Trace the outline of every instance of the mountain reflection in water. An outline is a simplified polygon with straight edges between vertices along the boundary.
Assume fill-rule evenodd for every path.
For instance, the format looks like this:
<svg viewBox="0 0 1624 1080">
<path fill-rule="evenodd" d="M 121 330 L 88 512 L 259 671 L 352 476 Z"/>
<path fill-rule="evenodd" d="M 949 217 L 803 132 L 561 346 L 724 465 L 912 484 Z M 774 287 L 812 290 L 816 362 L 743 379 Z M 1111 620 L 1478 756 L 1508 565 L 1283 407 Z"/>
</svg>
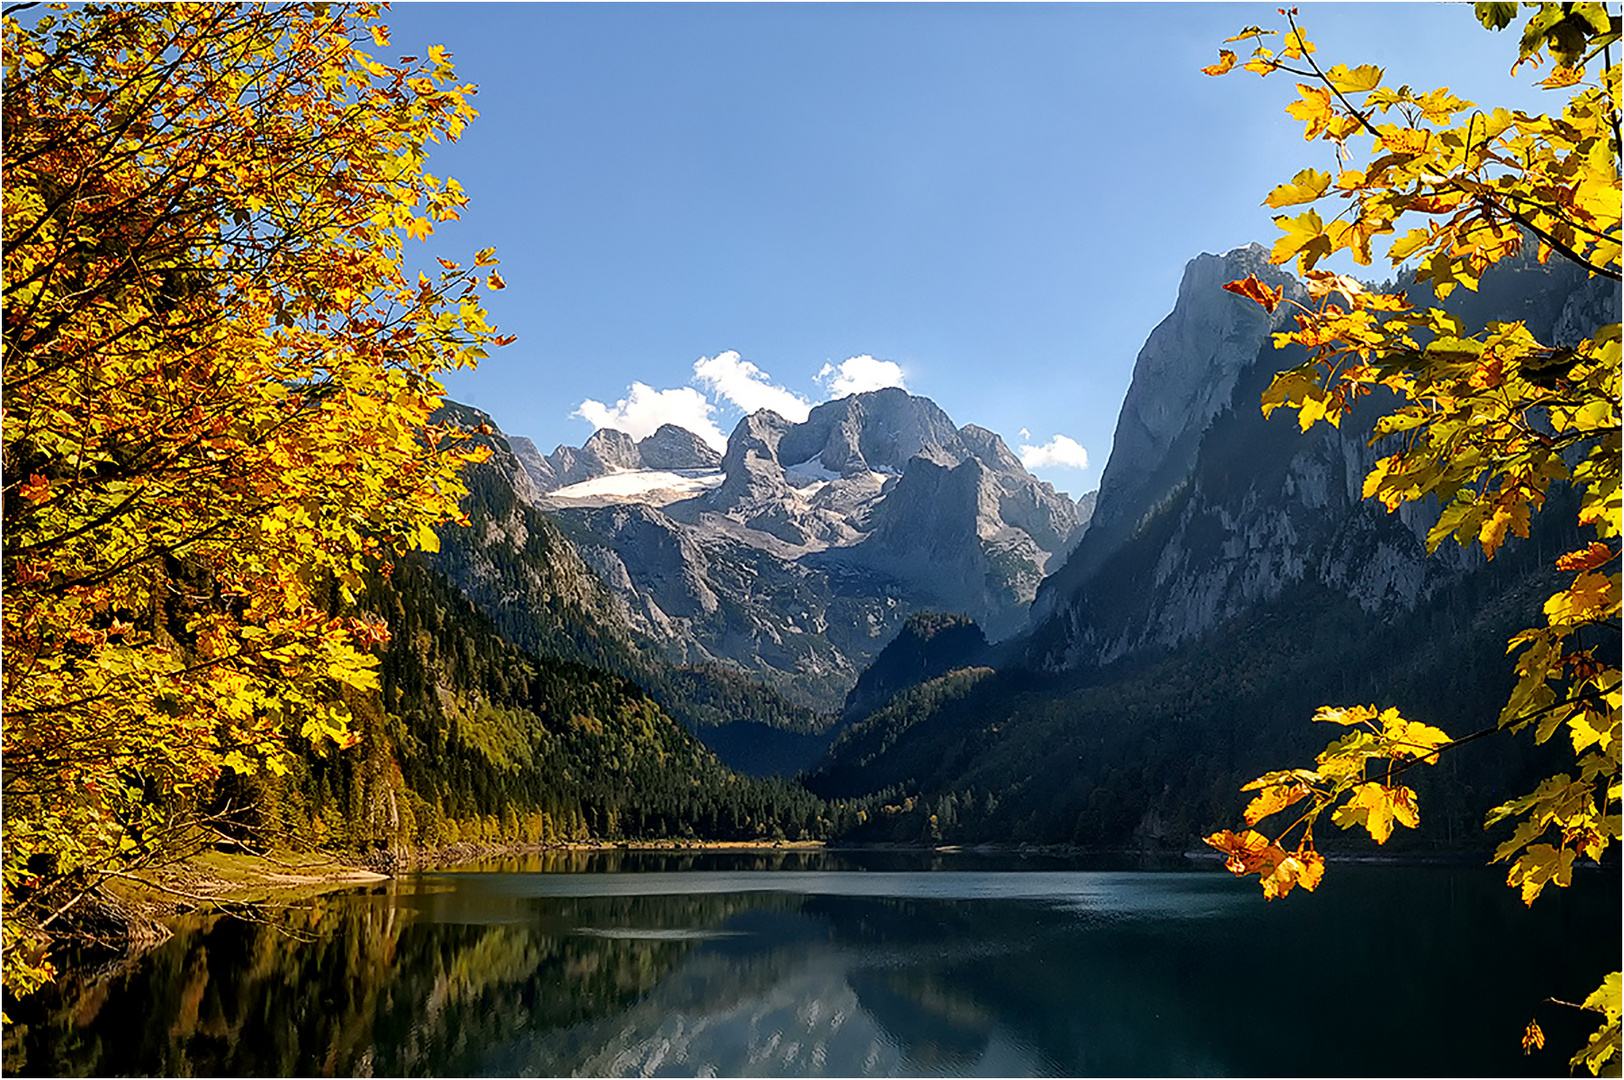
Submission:
<svg viewBox="0 0 1624 1080">
<path fill-rule="evenodd" d="M 1492 869 L 1338 866 L 1319 893 L 1266 905 L 1254 885 L 1214 872 L 1103 871 L 1055 861 L 855 853 L 683 856 L 581 853 L 407 877 L 387 885 L 302 903 L 261 924 L 221 916 L 194 921 L 126 970 L 66 980 L 54 994 L 9 1008 L 4 1064 L 13 1074 L 314 1075 L 1371 1075 L 1552 1074 L 1585 1022 L 1541 1010 L 1552 1050 L 1524 1059 L 1517 1040 L 1540 999 L 1586 994 L 1618 957 L 1618 874 L 1594 873 L 1528 912 Z"/>
</svg>

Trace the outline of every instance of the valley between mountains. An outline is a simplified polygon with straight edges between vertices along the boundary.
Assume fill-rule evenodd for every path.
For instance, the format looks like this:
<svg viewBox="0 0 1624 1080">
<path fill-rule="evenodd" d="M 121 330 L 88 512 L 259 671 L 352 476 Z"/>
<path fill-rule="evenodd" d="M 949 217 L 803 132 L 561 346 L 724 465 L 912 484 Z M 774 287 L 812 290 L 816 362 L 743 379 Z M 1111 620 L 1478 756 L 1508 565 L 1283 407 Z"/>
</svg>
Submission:
<svg viewBox="0 0 1624 1080">
<path fill-rule="evenodd" d="M 483 429 L 493 456 L 468 470 L 467 528 L 443 530 L 439 552 L 402 561 L 366 598 L 391 628 L 378 700 L 357 710 L 367 721 L 361 753 L 304 761 L 293 779 L 257 793 L 255 829 L 315 821 L 320 840 L 361 851 L 450 844 L 670 838 L 1068 844 L 1093 849 L 1183 849 L 1236 815 L 1240 784 L 1277 763 L 1312 755 L 1324 738 L 1305 721 L 1326 701 L 1376 701 L 1454 731 L 1480 726 L 1508 692 L 1505 644 L 1551 592 L 1553 555 L 1574 542 L 1573 513 L 1549 513 L 1491 564 L 1451 544 L 1426 556 L 1427 508 L 1391 514 L 1359 495 L 1378 449 L 1368 444 L 1369 420 L 1301 433 L 1290 418 L 1264 419 L 1256 402 L 1274 372 L 1296 361 L 1273 348 L 1279 318 L 1221 286 L 1249 274 L 1289 292 L 1300 287 L 1254 246 L 1191 260 L 1169 315 L 1150 332 L 1138 358 L 1099 490 L 1076 499 L 1031 476 L 996 433 L 951 419 L 929 400 L 892 388 L 826 402 L 797 424 L 764 409 L 740 421 L 722 454 L 675 425 L 639 441 L 610 428 L 548 454 L 469 407 L 447 404 L 444 419 Z M 1541 339 L 1565 341 L 1617 316 L 1618 294 L 1566 268 L 1512 261 L 1448 303 L 1466 323 L 1513 309 Z M 1482 845 L 1481 817 L 1502 791 L 1540 775 L 1541 751 L 1494 740 L 1466 748 L 1416 783 L 1430 810 L 1425 827 L 1394 842 L 1421 850 Z"/>
</svg>

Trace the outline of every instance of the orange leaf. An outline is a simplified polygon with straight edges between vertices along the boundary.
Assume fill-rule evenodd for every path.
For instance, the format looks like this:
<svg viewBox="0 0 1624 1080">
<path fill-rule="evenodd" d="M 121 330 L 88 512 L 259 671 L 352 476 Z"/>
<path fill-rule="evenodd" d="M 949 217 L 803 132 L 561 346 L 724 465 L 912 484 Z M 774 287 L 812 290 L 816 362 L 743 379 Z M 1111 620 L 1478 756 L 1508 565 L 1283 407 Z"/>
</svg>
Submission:
<svg viewBox="0 0 1624 1080">
<path fill-rule="evenodd" d="M 1226 866 L 1231 872 L 1239 876 L 1256 871 L 1259 863 L 1274 846 L 1267 838 L 1253 830 L 1240 834 L 1225 830 L 1204 838 L 1204 843 L 1227 855 Z"/>
<path fill-rule="evenodd" d="M 1271 289 L 1253 275 L 1240 281 L 1233 281 L 1223 285 L 1223 289 L 1251 299 L 1264 306 L 1266 310 L 1272 313 L 1283 300 L 1283 287 Z"/>
<path fill-rule="evenodd" d="M 1588 570 L 1603 565 L 1615 556 L 1607 544 L 1600 542 L 1592 542 L 1586 549 L 1566 554 L 1560 557 L 1556 563 L 1557 568 L 1564 571 L 1577 571 Z"/>
<path fill-rule="evenodd" d="M 1220 49 L 1219 54 L 1219 62 L 1201 69 L 1204 74 L 1211 76 L 1223 75 L 1233 68 L 1237 60 L 1236 54 L 1232 51 Z"/>
<path fill-rule="evenodd" d="M 37 504 L 44 502 L 50 497 L 50 483 L 48 479 L 39 473 L 34 473 L 19 489 L 19 493 L 25 500 Z"/>
<path fill-rule="evenodd" d="M 1323 877 L 1324 869 L 1323 857 L 1312 851 L 1301 851 L 1288 855 L 1281 851 L 1282 857 L 1271 867 L 1271 872 L 1261 878 L 1265 898 L 1270 900 L 1288 895 L 1294 886 L 1299 885 L 1312 892 Z"/>
</svg>

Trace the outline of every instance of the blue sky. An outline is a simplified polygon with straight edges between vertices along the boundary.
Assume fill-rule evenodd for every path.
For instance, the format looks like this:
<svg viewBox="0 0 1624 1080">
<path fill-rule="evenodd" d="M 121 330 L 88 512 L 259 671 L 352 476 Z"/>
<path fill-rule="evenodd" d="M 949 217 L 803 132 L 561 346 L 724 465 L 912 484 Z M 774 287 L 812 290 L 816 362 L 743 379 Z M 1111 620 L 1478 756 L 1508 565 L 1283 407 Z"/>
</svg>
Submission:
<svg viewBox="0 0 1624 1080">
<path fill-rule="evenodd" d="M 1329 144 L 1308 142 L 1282 108 L 1297 96 L 1287 76 L 1202 76 L 1222 40 L 1248 24 L 1283 25 L 1272 4 L 402 4 L 385 14 L 398 55 L 446 45 L 463 80 L 477 83 L 479 118 L 456 145 L 434 149 L 429 170 L 458 178 L 474 200 L 462 221 L 442 227 L 426 250 L 455 258 L 494 243 L 509 288 L 491 298 L 492 321 L 519 341 L 446 382 L 450 395 L 488 411 L 506 432 L 531 436 L 543 450 L 584 441 L 597 422 L 645 423 L 686 416 L 729 433 L 745 407 L 803 408 L 843 389 L 897 377 L 955 418 L 996 430 L 1017 450 L 1064 436 L 1086 451 L 1086 468 L 1064 445 L 1034 472 L 1075 495 L 1097 486 L 1139 345 L 1171 308 L 1184 264 L 1196 255 L 1274 238 L 1265 192 L 1305 166 L 1330 167 Z M 1444 86 L 1481 104 L 1556 107 L 1508 73 L 1516 39 L 1479 28 L 1468 4 L 1302 4 L 1301 20 L 1327 62 L 1379 63 L 1393 85 Z"/>
</svg>

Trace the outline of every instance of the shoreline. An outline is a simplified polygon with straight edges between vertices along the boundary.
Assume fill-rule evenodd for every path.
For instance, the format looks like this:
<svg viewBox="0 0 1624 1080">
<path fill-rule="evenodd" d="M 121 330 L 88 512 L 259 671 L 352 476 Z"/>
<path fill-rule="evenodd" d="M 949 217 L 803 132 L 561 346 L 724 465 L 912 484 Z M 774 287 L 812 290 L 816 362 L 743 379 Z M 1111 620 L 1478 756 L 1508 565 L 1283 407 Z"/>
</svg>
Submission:
<svg viewBox="0 0 1624 1080">
<path fill-rule="evenodd" d="M 1096 859 L 1168 866 L 1221 866 L 1224 855 L 1202 848 L 1157 851 L 1089 848 L 1081 846 L 997 843 L 928 845 L 893 843 L 846 844 L 812 840 L 719 841 L 673 838 L 636 840 L 452 845 L 427 849 L 394 849 L 366 853 L 335 851 L 207 851 L 171 865 L 149 870 L 146 879 L 110 879 L 100 886 L 92 936 L 107 941 L 110 921 L 116 928 L 113 936 L 135 941 L 167 938 L 164 920 L 210 910 L 294 902 L 345 888 L 381 884 L 407 873 L 475 865 L 486 861 L 549 855 L 589 855 L 614 852 L 655 854 L 880 853 L 928 855 L 972 855 L 1049 859 Z M 1490 851 L 1457 850 L 1391 853 L 1326 853 L 1328 862 L 1347 865 L 1492 867 Z M 1575 863 L 1575 869 L 1586 873 L 1607 867 L 1589 860 Z M 62 937 L 76 936 L 71 928 Z"/>
</svg>

